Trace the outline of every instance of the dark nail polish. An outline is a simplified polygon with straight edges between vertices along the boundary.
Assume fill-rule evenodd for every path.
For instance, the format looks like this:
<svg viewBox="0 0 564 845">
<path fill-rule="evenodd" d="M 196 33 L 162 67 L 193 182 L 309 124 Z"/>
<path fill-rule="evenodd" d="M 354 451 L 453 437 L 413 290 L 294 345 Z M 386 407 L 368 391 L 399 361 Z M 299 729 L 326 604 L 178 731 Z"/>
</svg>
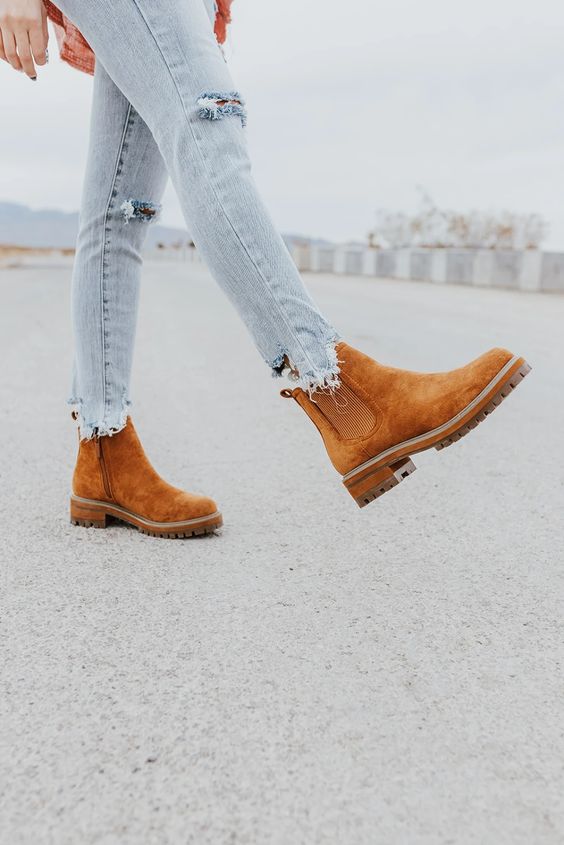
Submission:
<svg viewBox="0 0 564 845">
<path fill-rule="evenodd" d="M 37 81 L 37 76 L 32 76 L 34 77 L 28 77 L 33 81 Z"/>
</svg>

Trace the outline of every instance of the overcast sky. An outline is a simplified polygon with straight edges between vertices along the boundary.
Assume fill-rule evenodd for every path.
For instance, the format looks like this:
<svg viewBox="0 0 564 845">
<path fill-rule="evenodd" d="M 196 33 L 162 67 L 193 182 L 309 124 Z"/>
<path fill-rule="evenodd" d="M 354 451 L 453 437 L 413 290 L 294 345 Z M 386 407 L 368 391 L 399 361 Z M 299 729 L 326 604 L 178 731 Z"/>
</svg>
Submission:
<svg viewBox="0 0 564 845">
<path fill-rule="evenodd" d="M 423 186 L 439 205 L 463 211 L 505 209 L 543 214 L 552 226 L 548 246 L 564 251 L 564 3 L 560 0 L 474 0 L 460 4 L 447 0 L 392 0 L 306 0 L 235 0 L 227 51 L 234 84 L 248 102 L 247 132 L 255 177 L 280 231 L 337 239 L 363 238 L 373 223 L 375 209 L 410 210 L 417 206 L 417 185 Z M 78 208 L 86 147 L 91 79 L 54 59 L 35 85 L 3 64 L 0 68 L 0 199 L 69 210 Z M 163 222 L 181 226 L 182 216 L 173 190 L 167 189 Z M 51 54 L 58 52 L 52 36 Z"/>
</svg>

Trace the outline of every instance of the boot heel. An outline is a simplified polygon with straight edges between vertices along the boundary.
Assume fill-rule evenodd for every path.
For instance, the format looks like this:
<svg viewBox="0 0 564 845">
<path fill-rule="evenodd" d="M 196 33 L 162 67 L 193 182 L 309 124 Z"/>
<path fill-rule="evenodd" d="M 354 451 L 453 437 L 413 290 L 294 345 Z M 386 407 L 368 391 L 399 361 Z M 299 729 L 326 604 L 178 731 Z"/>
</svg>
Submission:
<svg viewBox="0 0 564 845">
<path fill-rule="evenodd" d="M 370 468 L 361 469 L 354 475 L 348 474 L 343 480 L 344 485 L 359 507 L 364 507 L 368 504 L 393 488 L 415 471 L 416 467 L 408 456 L 391 465 L 370 471 Z"/>
<path fill-rule="evenodd" d="M 86 527 L 107 528 L 107 515 L 104 508 L 94 503 L 79 502 L 71 496 L 70 503 L 70 520 L 72 524 Z"/>
</svg>

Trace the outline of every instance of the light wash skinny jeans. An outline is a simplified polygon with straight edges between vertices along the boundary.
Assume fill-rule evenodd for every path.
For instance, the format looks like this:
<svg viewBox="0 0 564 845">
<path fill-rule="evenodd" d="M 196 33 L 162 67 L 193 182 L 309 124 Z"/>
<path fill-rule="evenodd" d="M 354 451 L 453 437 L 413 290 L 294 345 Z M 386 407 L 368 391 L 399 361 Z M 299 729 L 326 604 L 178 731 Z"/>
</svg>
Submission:
<svg viewBox="0 0 564 845">
<path fill-rule="evenodd" d="M 168 174 L 175 186 L 191 236 L 216 280 L 228 294 L 248 328 L 262 357 L 277 375 L 282 372 L 285 355 L 299 375 L 301 385 L 310 389 L 339 382 L 335 346 L 337 332 L 321 315 L 306 290 L 294 264 L 259 195 L 253 179 L 247 150 L 245 101 L 236 89 L 213 30 L 214 0 L 59 0 L 57 5 L 78 26 L 96 54 L 91 134 L 72 287 L 72 311 L 75 349 L 70 404 L 77 405 L 81 439 L 117 431 L 124 426 L 130 405 L 129 390 L 142 261 L 140 254 L 149 221 L 156 217 Z M 236 102 L 217 105 L 223 99 Z"/>
</svg>

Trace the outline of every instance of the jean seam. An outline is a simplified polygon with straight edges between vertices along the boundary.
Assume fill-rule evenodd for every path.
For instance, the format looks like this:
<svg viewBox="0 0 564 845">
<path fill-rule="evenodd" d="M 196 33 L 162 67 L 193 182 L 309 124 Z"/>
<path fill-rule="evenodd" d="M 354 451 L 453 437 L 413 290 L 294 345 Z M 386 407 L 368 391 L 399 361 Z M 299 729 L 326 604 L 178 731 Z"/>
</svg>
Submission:
<svg viewBox="0 0 564 845">
<path fill-rule="evenodd" d="M 270 288 L 268 281 L 250 253 L 249 249 L 242 239 L 234 225 L 212 180 L 208 180 L 221 209 L 234 234 L 259 276 L 263 281 L 266 289 L 283 323 L 291 336 L 296 338 L 298 344 L 302 351 L 305 361 L 312 365 L 307 352 L 301 341 L 286 320 L 284 313 Z M 159 52 L 173 84 L 177 94 L 196 148 L 206 171 L 209 172 L 206 158 L 201 149 L 186 109 L 180 88 L 157 38 L 137 0 L 133 0 L 133 4 L 136 8 Z"/>
<path fill-rule="evenodd" d="M 104 419 L 110 407 L 108 399 L 107 380 L 107 372 L 108 362 L 107 358 L 108 340 L 106 320 L 107 314 L 107 298 L 106 294 L 107 268 L 107 259 L 111 242 L 111 227 L 109 223 L 109 217 L 114 205 L 114 200 L 117 194 L 117 185 L 123 166 L 127 137 L 133 124 L 133 106 L 129 103 L 124 122 L 124 126 L 118 150 L 115 168 L 111 183 L 111 187 L 106 206 L 103 223 L 103 235 L 100 270 L 101 334 L 103 385 L 103 397 Z"/>
</svg>

